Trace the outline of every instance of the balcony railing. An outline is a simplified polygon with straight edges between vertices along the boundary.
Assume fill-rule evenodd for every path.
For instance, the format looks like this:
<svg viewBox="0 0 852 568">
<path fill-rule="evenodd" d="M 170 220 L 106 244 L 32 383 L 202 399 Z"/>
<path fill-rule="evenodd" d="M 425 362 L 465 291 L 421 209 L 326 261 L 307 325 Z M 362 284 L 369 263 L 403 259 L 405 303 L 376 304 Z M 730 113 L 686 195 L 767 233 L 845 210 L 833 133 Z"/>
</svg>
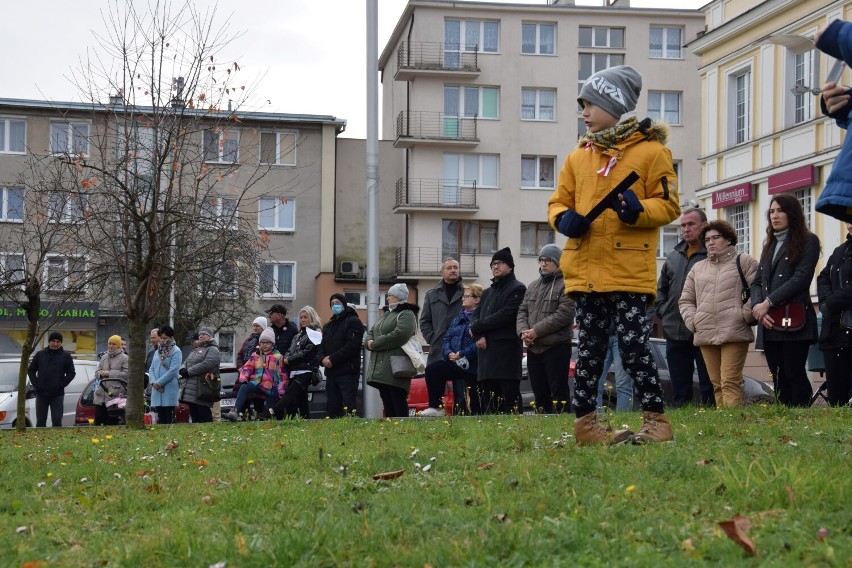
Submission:
<svg viewBox="0 0 852 568">
<path fill-rule="evenodd" d="M 410 247 L 396 249 L 396 268 L 397 276 L 438 276 L 444 259 L 451 256 L 458 260 L 460 267 L 460 272 L 463 277 L 475 277 L 475 255 L 466 253 L 458 255 L 459 254 L 446 253 L 440 249 L 434 248 Z"/>
<path fill-rule="evenodd" d="M 476 210 L 476 180 L 468 180 L 414 179 L 407 180 L 400 178 L 396 183 L 396 208 L 443 208 Z"/>
<path fill-rule="evenodd" d="M 431 72 L 446 72 L 452 74 L 472 75 L 474 76 L 480 72 L 478 65 L 478 46 L 462 46 L 458 44 L 448 44 L 436 42 L 402 42 L 397 51 L 397 79 L 407 80 L 418 71 Z"/>
<path fill-rule="evenodd" d="M 459 142 L 476 144 L 480 141 L 477 136 L 477 118 L 455 114 L 448 114 L 437 112 L 413 111 L 401 111 L 397 118 L 396 130 L 397 142 L 405 141 L 412 142 L 416 141 L 439 142 Z"/>
</svg>

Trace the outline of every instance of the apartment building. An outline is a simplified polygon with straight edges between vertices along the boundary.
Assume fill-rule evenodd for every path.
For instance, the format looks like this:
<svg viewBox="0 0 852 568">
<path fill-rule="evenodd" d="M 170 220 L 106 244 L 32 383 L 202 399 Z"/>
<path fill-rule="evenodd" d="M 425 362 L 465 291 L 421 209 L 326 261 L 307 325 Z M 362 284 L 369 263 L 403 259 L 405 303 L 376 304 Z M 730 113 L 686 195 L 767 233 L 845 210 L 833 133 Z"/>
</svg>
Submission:
<svg viewBox="0 0 852 568">
<path fill-rule="evenodd" d="M 320 272 L 334 272 L 334 203 L 337 136 L 345 129 L 345 121 L 329 116 L 243 112 L 223 125 L 222 116 L 210 116 L 211 128 L 198 131 L 199 145 L 204 144 L 204 170 L 229 172 L 223 186 L 238 193 L 246 188 L 250 206 L 237 212 L 253 225 L 266 245 L 257 277 L 253 309 L 241 327 L 220 329 L 218 337 L 224 363 L 233 360 L 234 352 L 250 331 L 251 321 L 274 303 L 283 303 L 296 310 L 305 304 L 317 304 L 315 279 Z M 24 187 L 19 183 L 31 156 L 64 153 L 87 156 L 91 145 L 116 130 L 107 127 L 117 114 L 107 106 L 47 101 L 0 99 L 0 234 L 34 214 Z M 66 334 L 66 347 L 81 354 L 93 354 L 105 349 L 108 336 L 127 333 L 122 308 L 103 290 L 90 290 L 90 297 L 56 314 L 56 328 Z M 0 352 L 15 351 L 27 322 L 7 303 L 0 307 Z M 21 261 L 20 251 L 6 250 L 10 245 L 6 238 L 0 244 L 0 264 L 5 268 Z M 69 270 L 67 252 L 57 251 L 51 261 L 50 270 Z M 214 204 L 218 209 L 231 207 L 226 190 Z M 47 305 L 62 295 L 48 290 L 41 300 Z"/>
<path fill-rule="evenodd" d="M 383 93 L 382 138 L 394 141 L 403 174 L 395 182 L 395 213 L 405 217 L 404 240 L 396 256 L 398 278 L 418 282 L 424 290 L 436 283 L 442 258 L 452 255 L 459 259 L 463 276 L 469 281 L 489 282 L 491 254 L 504 246 L 512 247 L 518 276 L 527 282 L 537 276 L 537 253 L 544 244 L 565 242 L 547 224 L 547 204 L 564 159 L 574 148 L 584 125 L 576 98 L 582 84 L 594 72 L 614 65 L 629 64 L 643 75 L 643 90 L 637 109 L 639 115 L 664 120 L 671 125 L 670 142 L 684 200 L 694 196 L 699 183 L 700 99 L 697 56 L 682 47 L 704 29 L 704 19 L 700 11 L 632 8 L 623 0 L 608 6 L 579 6 L 563 1 L 540 5 L 432 0 L 409 1 L 379 59 Z M 661 228 L 660 258 L 678 242 L 678 226 Z"/>
<path fill-rule="evenodd" d="M 700 186 L 695 195 L 712 217 L 728 220 L 737 229 L 740 251 L 759 257 L 768 226 L 766 213 L 773 195 L 783 192 L 793 192 L 802 203 L 809 226 L 820 237 L 824 254 L 816 270 L 821 270 L 829 253 L 845 239 L 845 227 L 837 220 L 815 213 L 814 206 L 840 150 L 845 133 L 820 112 L 818 96 L 814 93 L 823 83 L 835 60 L 813 48 L 812 39 L 819 28 L 824 28 L 834 19 L 852 18 L 852 3 L 848 0 L 713 0 L 702 8 L 706 18 L 706 33 L 688 44 L 688 49 L 701 58 L 700 71 L 702 106 L 701 117 Z M 754 368 L 754 376 L 766 371 L 761 355 L 749 357 L 747 372 Z M 850 74 L 845 70 L 841 82 L 849 85 Z M 815 299 L 815 282 L 811 289 Z"/>
</svg>

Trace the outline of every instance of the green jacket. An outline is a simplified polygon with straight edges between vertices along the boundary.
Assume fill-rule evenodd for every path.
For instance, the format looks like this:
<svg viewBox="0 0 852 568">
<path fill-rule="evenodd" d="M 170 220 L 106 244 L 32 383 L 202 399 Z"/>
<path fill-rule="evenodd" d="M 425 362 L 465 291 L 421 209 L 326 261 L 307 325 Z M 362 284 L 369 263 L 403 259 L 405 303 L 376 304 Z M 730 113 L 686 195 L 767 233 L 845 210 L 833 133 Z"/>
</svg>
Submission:
<svg viewBox="0 0 852 568">
<path fill-rule="evenodd" d="M 374 343 L 370 355 L 370 359 L 367 374 L 367 384 L 373 386 L 388 385 L 403 389 L 408 393 L 411 383 L 411 379 L 394 378 L 391 366 L 391 356 L 399 355 L 408 357 L 402 348 L 417 331 L 417 315 L 420 307 L 406 303 L 400 303 L 397 308 L 384 314 L 364 336 L 364 347 L 371 339 Z"/>
</svg>

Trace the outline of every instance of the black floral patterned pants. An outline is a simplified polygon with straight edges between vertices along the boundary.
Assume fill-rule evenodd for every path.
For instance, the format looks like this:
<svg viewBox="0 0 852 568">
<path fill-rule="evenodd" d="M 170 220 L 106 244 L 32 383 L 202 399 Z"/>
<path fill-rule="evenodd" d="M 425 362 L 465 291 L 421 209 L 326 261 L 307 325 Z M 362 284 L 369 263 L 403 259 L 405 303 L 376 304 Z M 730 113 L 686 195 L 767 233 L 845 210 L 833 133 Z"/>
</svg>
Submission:
<svg viewBox="0 0 852 568">
<path fill-rule="evenodd" d="M 573 400 L 576 416 L 581 417 L 595 410 L 599 379 L 602 373 L 608 347 L 610 321 L 614 319 L 622 364 L 633 380 L 635 393 L 645 411 L 664 413 L 664 398 L 656 366 L 648 339 L 653 319 L 647 315 L 647 307 L 651 298 L 646 294 L 622 292 L 605 293 L 578 293 L 574 295 L 576 306 L 576 320 L 579 324 L 578 351 L 575 373 L 575 394 Z"/>
</svg>

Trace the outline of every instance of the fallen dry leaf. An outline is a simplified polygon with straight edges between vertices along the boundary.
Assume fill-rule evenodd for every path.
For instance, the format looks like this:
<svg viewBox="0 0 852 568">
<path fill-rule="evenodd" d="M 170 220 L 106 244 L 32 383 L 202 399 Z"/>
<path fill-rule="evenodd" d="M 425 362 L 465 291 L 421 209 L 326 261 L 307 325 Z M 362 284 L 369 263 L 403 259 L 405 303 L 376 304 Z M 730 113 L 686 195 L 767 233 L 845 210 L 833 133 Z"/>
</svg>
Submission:
<svg viewBox="0 0 852 568">
<path fill-rule="evenodd" d="M 499 513 L 492 516 L 492 519 L 509 524 L 513 523 L 506 513 Z"/>
<path fill-rule="evenodd" d="M 698 460 L 695 465 L 704 466 L 708 465 L 713 462 L 713 460 L 711 459 L 701 459 L 703 460 Z"/>
<path fill-rule="evenodd" d="M 794 494 L 792 489 L 789 485 L 785 485 L 785 489 L 787 493 L 790 505 L 793 506 L 795 505 L 795 499 Z"/>
<path fill-rule="evenodd" d="M 490 469 L 496 466 L 496 464 L 492 463 L 482 463 L 477 466 L 477 469 L 484 470 Z"/>
<path fill-rule="evenodd" d="M 375 474 L 373 477 L 374 480 L 388 480 L 397 478 L 402 476 L 405 470 L 401 468 L 401 470 L 392 471 Z"/>
<path fill-rule="evenodd" d="M 48 566 L 47 562 L 43 561 L 29 561 L 21 564 L 19 568 L 39 568 Z"/>
<path fill-rule="evenodd" d="M 738 544 L 752 556 L 756 556 L 756 546 L 748 537 L 746 533 L 750 530 L 751 526 L 749 519 L 736 513 L 731 520 L 723 521 L 719 521 L 718 524 L 729 538 Z"/>
<path fill-rule="evenodd" d="M 177 447 L 179 446 L 179 444 L 176 440 L 172 440 L 166 445 L 165 450 L 166 451 L 171 451 Z"/>
<path fill-rule="evenodd" d="M 152 471 L 146 470 L 139 470 L 135 472 L 135 474 L 136 476 L 143 477 L 152 473 Z"/>
</svg>

